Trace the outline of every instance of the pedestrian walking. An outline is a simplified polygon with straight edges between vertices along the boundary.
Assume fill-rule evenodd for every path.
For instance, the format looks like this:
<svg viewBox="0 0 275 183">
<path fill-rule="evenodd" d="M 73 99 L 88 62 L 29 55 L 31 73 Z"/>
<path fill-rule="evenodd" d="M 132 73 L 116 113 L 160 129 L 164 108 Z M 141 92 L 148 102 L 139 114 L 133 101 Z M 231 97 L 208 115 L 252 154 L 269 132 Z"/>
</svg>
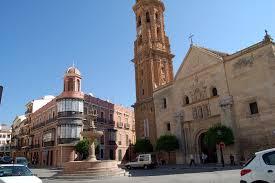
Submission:
<svg viewBox="0 0 275 183">
<path fill-rule="evenodd" d="M 190 165 L 189 163 L 190 168 L 194 163 L 194 166 L 196 166 L 195 159 L 194 160 L 194 155 L 192 153 L 190 156 Z"/>
<path fill-rule="evenodd" d="M 202 157 L 202 164 L 206 164 L 206 159 L 207 161 L 208 156 L 202 152 L 201 159 Z"/>
<path fill-rule="evenodd" d="M 235 166 L 235 159 L 233 155 L 231 153 L 230 156 L 230 164 L 231 166 Z"/>
</svg>

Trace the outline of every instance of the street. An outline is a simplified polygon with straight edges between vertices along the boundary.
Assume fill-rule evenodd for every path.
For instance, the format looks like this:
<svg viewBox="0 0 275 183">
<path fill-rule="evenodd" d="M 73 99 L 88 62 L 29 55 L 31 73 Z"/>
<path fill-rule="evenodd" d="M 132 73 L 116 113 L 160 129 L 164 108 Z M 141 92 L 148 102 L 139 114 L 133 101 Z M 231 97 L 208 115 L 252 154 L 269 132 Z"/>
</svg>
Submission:
<svg viewBox="0 0 275 183">
<path fill-rule="evenodd" d="M 239 170 L 228 170 L 218 171 L 217 168 L 195 169 L 166 168 L 168 169 L 139 170 L 133 170 L 129 172 L 130 174 L 129 176 L 121 177 L 112 177 L 101 179 L 93 179 L 89 180 L 85 179 L 75 179 L 71 180 L 57 179 L 53 178 L 50 173 L 46 174 L 47 170 L 39 169 L 41 170 L 33 170 L 38 176 L 43 178 L 43 183 L 65 183 L 69 182 L 72 183 L 76 182 L 87 183 L 91 182 L 94 183 L 124 183 L 136 183 L 134 182 L 143 183 L 155 182 L 158 183 L 165 183 L 169 182 L 174 183 L 180 182 L 189 183 L 202 183 L 200 182 L 209 183 L 235 183 L 239 182 Z M 39 174 L 41 171 L 41 176 Z"/>
</svg>

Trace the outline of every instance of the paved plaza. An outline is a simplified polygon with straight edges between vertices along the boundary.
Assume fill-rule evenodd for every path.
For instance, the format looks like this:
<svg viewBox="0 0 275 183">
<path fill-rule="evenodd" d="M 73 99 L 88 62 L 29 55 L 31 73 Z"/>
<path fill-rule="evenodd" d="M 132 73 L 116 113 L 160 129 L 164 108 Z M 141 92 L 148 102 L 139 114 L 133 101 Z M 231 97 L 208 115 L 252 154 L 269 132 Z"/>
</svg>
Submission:
<svg viewBox="0 0 275 183">
<path fill-rule="evenodd" d="M 208 167 L 204 168 L 199 167 L 190 169 L 185 167 L 171 167 L 167 168 L 161 168 L 150 170 L 133 170 L 129 172 L 129 176 L 119 177 L 114 177 L 94 179 L 56 179 L 55 175 L 62 170 L 33 169 L 33 172 L 43 179 L 43 183 L 90 183 L 88 182 L 95 183 L 136 183 L 134 182 L 143 183 L 155 182 L 158 183 L 169 183 L 167 182 L 176 183 L 178 182 L 191 183 L 235 183 L 239 182 L 239 178 L 240 178 L 239 174 L 240 170 L 238 169 L 232 169 L 230 168 L 222 170 L 219 168 Z"/>
</svg>

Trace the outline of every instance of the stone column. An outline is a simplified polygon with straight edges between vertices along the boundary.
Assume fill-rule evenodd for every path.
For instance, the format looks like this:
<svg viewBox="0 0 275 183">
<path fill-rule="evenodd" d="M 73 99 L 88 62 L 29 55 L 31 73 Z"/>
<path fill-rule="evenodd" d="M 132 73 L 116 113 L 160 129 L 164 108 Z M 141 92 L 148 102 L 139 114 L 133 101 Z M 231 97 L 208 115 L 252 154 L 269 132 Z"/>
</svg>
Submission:
<svg viewBox="0 0 275 183">
<path fill-rule="evenodd" d="M 176 151 L 176 162 L 177 164 L 181 164 L 185 163 L 184 160 L 185 143 L 185 139 L 184 137 L 182 124 L 183 120 L 183 113 L 181 112 L 177 112 L 179 113 L 175 113 L 174 118 L 176 124 L 175 125 L 175 134 L 179 142 L 179 149 L 180 150 Z"/>
<path fill-rule="evenodd" d="M 221 124 L 223 125 L 231 128 L 233 132 L 234 138 L 234 145 L 229 146 L 225 147 L 224 152 L 224 159 L 225 163 L 229 163 L 230 162 L 229 157 L 231 153 L 235 156 L 235 160 L 236 162 L 239 161 L 240 152 L 239 141 L 239 136 L 236 122 L 235 120 L 233 104 L 234 103 L 233 98 L 232 96 L 226 96 L 222 98 L 221 97 L 220 104 L 219 102 L 221 109 Z M 218 148 L 217 151 L 218 157 L 220 160 L 220 153 Z"/>
<path fill-rule="evenodd" d="M 89 139 L 89 140 L 91 144 L 89 148 L 89 156 L 87 160 L 89 161 L 93 161 L 91 162 L 96 161 L 97 161 L 95 153 L 95 144 L 93 139 Z"/>
</svg>

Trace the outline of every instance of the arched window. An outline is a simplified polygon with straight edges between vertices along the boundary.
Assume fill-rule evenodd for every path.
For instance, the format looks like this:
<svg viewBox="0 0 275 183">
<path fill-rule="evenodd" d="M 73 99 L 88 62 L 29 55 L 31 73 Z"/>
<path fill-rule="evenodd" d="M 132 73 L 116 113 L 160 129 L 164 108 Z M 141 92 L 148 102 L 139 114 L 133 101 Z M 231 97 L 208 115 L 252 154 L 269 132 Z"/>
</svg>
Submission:
<svg viewBox="0 0 275 183">
<path fill-rule="evenodd" d="M 218 92 L 216 87 L 213 87 L 212 90 L 212 96 L 218 96 Z"/>
<path fill-rule="evenodd" d="M 146 22 L 149 23 L 150 23 L 150 16 L 149 12 L 146 12 Z"/>
<path fill-rule="evenodd" d="M 190 104 L 190 101 L 188 96 L 185 96 L 185 103 L 186 105 Z"/>
<path fill-rule="evenodd" d="M 141 17 L 139 15 L 137 22 L 137 27 L 141 26 L 142 22 L 141 21 Z"/>
<path fill-rule="evenodd" d="M 80 91 L 80 80 L 78 78 L 77 83 L 77 88 L 78 90 L 76 91 Z"/>
<path fill-rule="evenodd" d="M 157 38 L 161 38 L 161 34 L 159 26 L 157 29 Z"/>
<path fill-rule="evenodd" d="M 167 99 L 165 98 L 163 98 L 163 104 L 162 102 L 163 108 L 164 109 L 168 108 L 167 107 Z"/>
<path fill-rule="evenodd" d="M 74 83 L 73 78 L 69 78 L 68 83 L 68 91 L 73 91 L 74 89 Z"/>
<path fill-rule="evenodd" d="M 143 39 L 141 34 L 138 40 L 138 45 L 142 45 L 143 40 L 141 39 Z"/>
<path fill-rule="evenodd" d="M 156 20 L 158 21 L 159 17 L 159 14 L 157 12 L 155 15 Z"/>
</svg>

